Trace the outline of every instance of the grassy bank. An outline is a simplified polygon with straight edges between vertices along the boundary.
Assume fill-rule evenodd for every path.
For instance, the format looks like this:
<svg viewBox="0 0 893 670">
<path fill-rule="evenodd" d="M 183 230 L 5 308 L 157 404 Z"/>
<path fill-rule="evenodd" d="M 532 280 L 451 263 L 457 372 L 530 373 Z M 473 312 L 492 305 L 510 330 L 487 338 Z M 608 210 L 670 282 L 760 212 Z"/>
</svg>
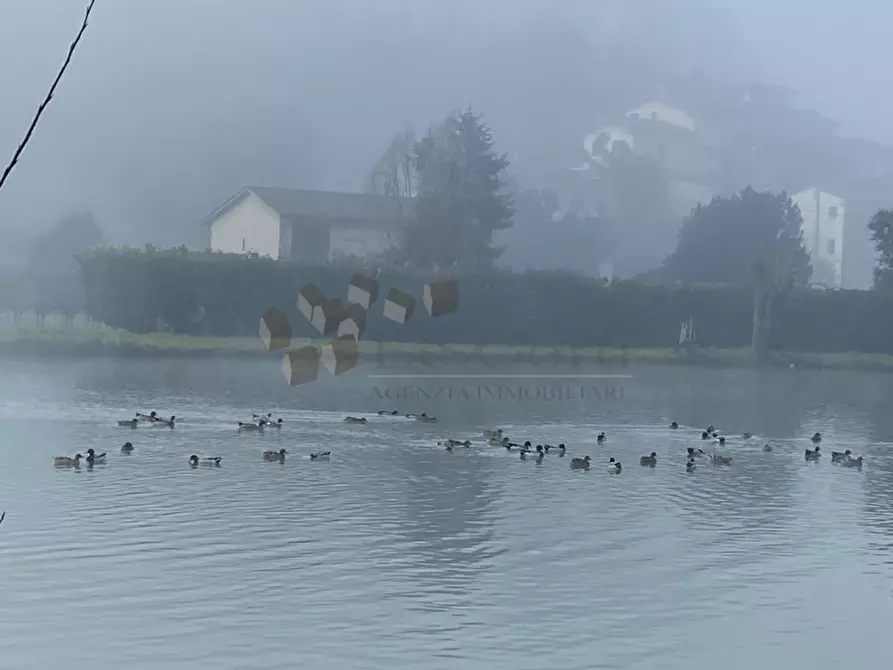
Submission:
<svg viewBox="0 0 893 670">
<path fill-rule="evenodd" d="M 10 325 L 0 323 L 0 356 L 108 356 L 269 357 L 275 355 L 264 350 L 259 338 L 206 337 L 160 333 L 136 334 L 91 324 L 62 328 L 59 323 Z M 703 348 L 687 353 L 670 348 L 653 349 L 583 348 L 450 345 L 425 345 L 361 341 L 361 353 L 399 366 L 400 358 L 408 360 L 410 365 L 425 365 L 425 361 L 449 358 L 473 364 L 477 361 L 492 366 L 534 364 L 539 367 L 554 364 L 557 372 L 573 366 L 603 364 L 615 366 L 646 364 L 692 365 L 737 368 L 754 367 L 754 361 L 748 349 L 721 349 Z M 848 353 L 827 354 L 777 352 L 769 363 L 775 366 L 814 369 L 893 371 L 893 355 Z M 293 346 L 312 343 L 321 344 L 327 340 L 294 341 Z"/>
</svg>

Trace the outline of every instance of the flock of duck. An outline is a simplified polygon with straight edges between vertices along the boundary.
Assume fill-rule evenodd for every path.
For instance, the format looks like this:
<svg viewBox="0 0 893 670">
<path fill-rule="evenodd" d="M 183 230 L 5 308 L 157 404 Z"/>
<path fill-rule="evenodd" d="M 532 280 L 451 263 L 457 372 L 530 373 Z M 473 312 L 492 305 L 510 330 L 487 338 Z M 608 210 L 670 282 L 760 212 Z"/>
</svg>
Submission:
<svg viewBox="0 0 893 670">
<path fill-rule="evenodd" d="M 557 445 L 543 444 L 532 445 L 531 441 L 514 442 L 500 429 L 486 430 L 481 434 L 489 446 L 501 447 L 509 451 L 517 448 L 521 460 L 532 460 L 539 463 L 554 450 L 560 458 L 565 456 L 567 448 L 563 442 Z M 686 470 L 690 472 L 696 468 L 698 459 L 706 457 L 712 466 L 730 466 L 734 460 L 731 455 L 705 451 L 701 448 L 686 447 Z M 239 432 L 261 432 L 282 429 L 283 418 L 274 419 L 271 412 L 264 415 L 253 414 L 250 421 L 238 421 L 237 428 Z M 120 427 L 136 428 L 141 425 L 174 428 L 176 421 L 175 415 L 166 420 L 153 411 L 147 414 L 137 412 L 132 419 L 117 421 Z M 85 455 L 79 454 L 53 458 L 56 467 L 79 467 L 82 458 L 88 466 L 106 463 L 107 454 L 90 448 Z M 849 448 L 842 452 L 831 451 L 831 462 L 845 467 L 862 468 L 864 457 L 854 455 Z M 376 413 L 383 417 L 401 417 L 424 423 L 436 423 L 438 418 L 425 414 L 403 414 L 395 410 L 389 411 L 383 410 Z M 725 448 L 727 439 L 712 424 L 700 432 L 701 439 Z M 200 456 L 192 454 L 187 461 L 191 467 L 207 466 L 220 467 L 222 458 L 218 456 Z M 815 447 L 805 449 L 804 456 L 806 461 L 818 462 L 822 455 L 820 444 L 823 438 L 817 431 L 810 439 Z M 451 453 L 458 448 L 472 448 L 472 440 L 447 438 L 436 443 Z M 591 456 L 570 458 L 570 468 L 576 470 L 590 470 L 592 463 Z M 264 451 L 261 458 L 268 462 L 283 462 L 288 452 L 283 448 L 276 451 Z M 657 453 L 653 451 L 639 458 L 639 465 L 654 468 L 658 463 Z M 624 465 L 618 460 L 611 456 L 604 465 L 612 474 L 621 474 Z M 344 422 L 350 424 L 368 424 L 367 417 L 346 416 Z M 329 450 L 309 454 L 310 460 L 328 460 L 331 454 Z M 132 442 L 126 442 L 121 448 L 121 454 L 131 454 L 134 450 Z M 596 435 L 597 444 L 604 445 L 608 437 L 603 431 Z M 761 449 L 765 452 L 773 452 L 772 443 L 765 443 Z M 748 440 L 754 438 L 751 433 L 743 433 L 739 439 Z M 674 421 L 668 426 L 673 430 L 679 429 L 680 425 Z"/>
<path fill-rule="evenodd" d="M 80 453 L 70 456 L 54 456 L 54 466 L 62 468 L 79 468 L 81 460 L 84 460 L 88 467 L 106 463 L 107 452 L 98 453 L 92 448 L 88 448 L 86 457 Z M 118 427 L 136 428 L 141 425 L 173 428 L 177 418 L 172 415 L 169 420 L 159 416 L 155 410 L 148 414 L 136 413 L 133 419 L 118 421 Z M 265 415 L 253 414 L 251 421 L 245 422 L 239 421 L 237 426 L 239 431 L 257 431 L 262 432 L 267 429 L 277 429 L 283 426 L 283 418 L 273 420 L 271 412 Z M 188 459 L 189 465 L 194 468 L 202 466 L 220 467 L 222 456 L 200 456 L 193 454 Z M 287 450 L 283 448 L 277 451 L 264 451 L 261 456 L 265 462 L 284 462 Z M 310 460 L 328 460 L 331 454 L 330 450 L 310 453 Z M 121 448 L 121 453 L 127 455 L 133 453 L 135 448 L 129 440 Z"/>
<path fill-rule="evenodd" d="M 485 430 L 482 434 L 489 446 L 500 446 L 509 451 L 517 448 L 521 460 L 533 460 L 539 463 L 554 449 L 559 457 L 565 457 L 566 446 L 563 442 L 556 446 L 545 444 L 539 444 L 534 447 L 530 441 L 526 441 L 522 444 L 513 442 L 504 434 L 504 430 L 500 428 L 493 430 Z M 698 459 L 705 458 L 714 466 L 730 466 L 733 461 L 732 455 L 722 454 L 713 451 L 709 453 L 704 448 L 686 447 L 686 470 L 690 472 L 696 469 Z M 831 462 L 846 467 L 861 468 L 863 464 L 863 456 L 855 456 L 849 448 L 842 452 L 831 451 Z M 822 454 L 820 446 L 822 435 L 816 431 L 810 439 L 815 446 L 811 449 L 805 449 L 804 456 L 806 461 L 818 462 Z M 701 432 L 701 439 L 705 441 L 709 440 L 721 447 L 726 447 L 727 437 L 719 432 L 711 425 Z M 453 438 L 439 441 L 438 445 L 451 452 L 458 447 L 470 448 L 472 444 L 470 440 L 458 440 Z M 571 458 L 570 468 L 577 470 L 589 470 L 593 461 L 589 455 Z M 642 456 L 638 460 L 640 465 L 653 468 L 657 466 L 658 459 L 656 451 Z M 613 474 L 622 473 L 623 463 L 611 456 L 605 465 L 608 471 Z M 607 439 L 605 432 L 599 432 L 596 438 L 598 444 L 603 445 Z M 762 452 L 772 452 L 774 448 L 771 443 L 765 443 L 762 448 Z M 754 437 L 751 433 L 744 433 L 739 438 L 748 441 Z M 675 421 L 670 424 L 670 429 L 678 430 L 681 426 Z"/>
</svg>

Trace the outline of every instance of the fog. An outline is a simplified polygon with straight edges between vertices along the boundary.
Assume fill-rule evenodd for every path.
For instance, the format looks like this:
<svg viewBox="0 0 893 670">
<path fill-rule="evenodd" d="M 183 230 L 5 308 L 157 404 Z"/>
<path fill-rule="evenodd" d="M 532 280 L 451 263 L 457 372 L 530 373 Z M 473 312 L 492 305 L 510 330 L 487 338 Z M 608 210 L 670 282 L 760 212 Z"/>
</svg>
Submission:
<svg viewBox="0 0 893 670">
<path fill-rule="evenodd" d="M 881 61 L 872 51 L 893 17 L 893 9 L 872 1 L 837 3 L 800 0 L 561 0 L 259 0 L 249 3 L 226 0 L 98 0 L 89 28 L 69 70 L 21 162 L 0 194 L 0 225 L 7 252 L 69 210 L 90 208 L 112 242 L 205 245 L 201 218 L 244 184 L 358 190 L 391 135 L 408 124 L 421 129 L 453 109 L 470 106 L 485 114 L 501 148 L 514 158 L 513 172 L 530 185 L 559 188 L 581 156 L 583 137 L 636 105 L 676 89 L 680 81 L 709 90 L 716 82 L 757 81 L 784 85 L 800 93 L 796 103 L 838 122 L 841 134 L 893 142 L 886 112 Z M 80 22 L 86 3 L 80 0 L 4 0 L 0 10 L 0 161 L 11 155 L 51 81 Z"/>
</svg>

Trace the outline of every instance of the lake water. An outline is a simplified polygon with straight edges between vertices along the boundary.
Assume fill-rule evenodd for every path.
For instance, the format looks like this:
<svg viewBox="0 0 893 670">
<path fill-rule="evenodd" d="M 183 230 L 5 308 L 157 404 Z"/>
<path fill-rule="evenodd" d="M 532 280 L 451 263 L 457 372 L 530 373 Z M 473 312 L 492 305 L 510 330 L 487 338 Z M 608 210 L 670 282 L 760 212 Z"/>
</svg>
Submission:
<svg viewBox="0 0 893 670">
<path fill-rule="evenodd" d="M 198 668 L 233 669 L 353 668 L 624 669 L 880 668 L 886 653 L 886 626 L 893 616 L 893 457 L 893 377 L 867 374 L 631 367 L 615 379 L 483 377 L 496 371 L 452 365 L 440 369 L 441 379 L 371 378 L 369 367 L 303 387 L 287 388 L 276 362 L 202 360 L 0 361 L 1 468 L 0 509 L 8 512 L 0 530 L 0 669 Z M 480 446 L 448 453 L 435 445 L 440 437 L 473 437 L 496 425 L 518 440 L 569 444 L 568 457 L 548 456 L 540 466 L 499 448 Z M 733 466 L 684 471 L 684 447 L 703 446 L 693 430 L 668 430 L 670 420 L 699 427 L 711 421 L 731 436 L 748 430 L 760 437 L 730 442 Z M 365 426 L 345 425 L 342 417 L 389 407 L 438 415 L 438 425 L 375 417 Z M 114 421 L 151 408 L 183 418 L 176 428 L 120 429 Z M 286 425 L 280 432 L 237 434 L 234 421 L 261 410 L 281 413 Z M 90 448 L 109 452 L 108 465 L 57 471 L 51 457 Z M 830 465 L 830 450 L 849 448 L 866 455 L 863 471 Z M 819 464 L 804 462 L 803 451 L 818 429 L 827 453 Z M 191 453 L 223 456 L 222 468 L 188 468 Z M 587 453 L 596 461 L 590 472 L 570 471 L 569 457 Z M 290 452 L 284 464 L 262 462 L 261 450 L 285 447 Z M 612 455 L 626 464 L 620 476 L 610 476 L 602 465 Z M 654 470 L 638 466 L 638 457 L 655 450 L 660 463 Z M 310 462 L 306 455 L 322 448 L 334 452 L 329 463 Z M 130 457 L 117 453 L 127 439 L 137 448 Z M 770 455 L 759 449 L 769 437 L 777 446 Z M 599 429 L 609 434 L 605 446 L 595 444 Z"/>
</svg>

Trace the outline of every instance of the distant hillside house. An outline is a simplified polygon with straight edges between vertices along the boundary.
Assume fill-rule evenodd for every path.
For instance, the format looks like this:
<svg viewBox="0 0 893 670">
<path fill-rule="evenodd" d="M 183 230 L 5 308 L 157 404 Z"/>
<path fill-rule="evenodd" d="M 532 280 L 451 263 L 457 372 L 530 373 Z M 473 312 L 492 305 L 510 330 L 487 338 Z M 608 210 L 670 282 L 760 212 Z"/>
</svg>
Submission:
<svg viewBox="0 0 893 670">
<path fill-rule="evenodd" d="M 691 131 L 695 131 L 695 119 L 683 110 L 665 105 L 659 102 L 648 102 L 634 109 L 627 113 L 628 118 L 644 120 L 657 121 L 676 126 Z"/>
<path fill-rule="evenodd" d="M 841 198 L 816 188 L 808 188 L 791 196 L 791 200 L 799 207 L 803 220 L 802 228 L 805 247 L 810 254 L 813 271 L 812 283 L 829 288 L 843 288 L 843 262 L 845 201 Z"/>
<path fill-rule="evenodd" d="M 241 189 L 203 221 L 209 228 L 211 250 L 226 253 L 255 253 L 273 258 L 311 264 L 324 263 L 343 257 L 372 258 L 379 255 L 397 241 L 401 229 L 410 218 L 413 204 L 409 199 L 367 194 L 252 186 Z"/>
</svg>

